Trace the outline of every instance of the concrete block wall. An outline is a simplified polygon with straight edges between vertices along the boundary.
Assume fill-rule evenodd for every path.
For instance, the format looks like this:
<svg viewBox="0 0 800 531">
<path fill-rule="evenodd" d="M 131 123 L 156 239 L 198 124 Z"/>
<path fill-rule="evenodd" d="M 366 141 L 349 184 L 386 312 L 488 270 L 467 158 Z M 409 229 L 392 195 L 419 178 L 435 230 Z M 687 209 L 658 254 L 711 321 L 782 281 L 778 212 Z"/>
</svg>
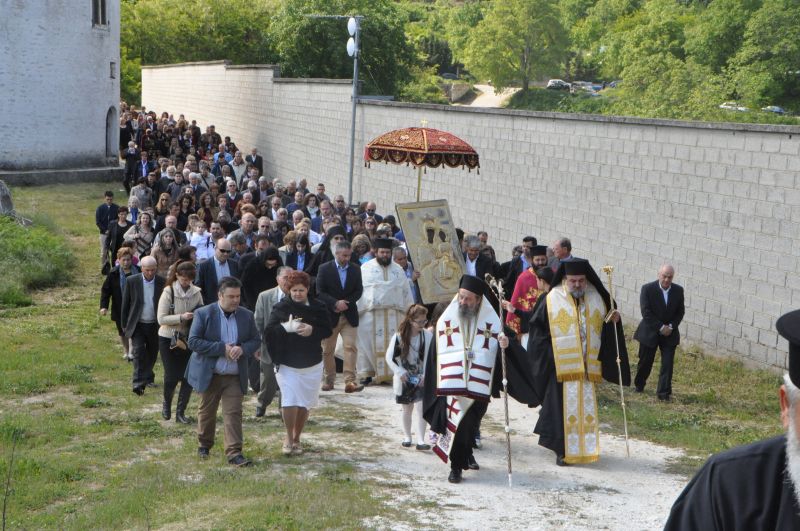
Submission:
<svg viewBox="0 0 800 531">
<path fill-rule="evenodd" d="M 469 232 L 485 229 L 500 258 L 507 259 L 513 246 L 529 233 L 546 244 L 563 235 L 572 238 L 575 255 L 589 258 L 595 267 L 615 265 L 614 282 L 620 307 L 626 320 L 639 321 L 638 295 L 641 284 L 654 280 L 659 265 L 666 260 L 676 265 L 676 281 L 686 289 L 687 310 L 681 331 L 686 340 L 763 366 L 785 367 L 787 346 L 774 330 L 774 321 L 783 313 L 800 306 L 800 281 L 797 274 L 800 251 L 800 127 L 698 123 L 409 104 L 362 100 L 357 107 L 354 200 L 375 200 L 381 213 L 391 212 L 395 203 L 414 201 L 417 175 L 412 167 L 379 164 L 363 167 L 363 146 L 386 130 L 421 125 L 447 130 L 470 142 L 481 155 L 480 174 L 459 169 L 428 169 L 423 177 L 422 200 L 447 198 L 457 225 Z M 321 180 L 333 193 L 347 193 L 350 122 L 350 86 L 348 81 L 279 79 L 277 67 L 232 67 L 215 63 L 147 68 L 143 70 L 143 103 L 159 112 L 185 113 L 203 126 L 212 122 L 223 135 L 229 134 L 243 150 L 256 145 L 265 157 L 265 173 L 285 180 L 306 177 L 311 187 Z"/>
</svg>

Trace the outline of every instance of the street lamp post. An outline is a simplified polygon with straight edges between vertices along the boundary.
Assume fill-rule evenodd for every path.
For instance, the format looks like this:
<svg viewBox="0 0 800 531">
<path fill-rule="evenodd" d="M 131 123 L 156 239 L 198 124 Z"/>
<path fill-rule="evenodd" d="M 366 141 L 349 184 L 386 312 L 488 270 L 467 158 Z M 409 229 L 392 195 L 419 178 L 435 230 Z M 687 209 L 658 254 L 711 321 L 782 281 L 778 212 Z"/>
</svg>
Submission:
<svg viewBox="0 0 800 531">
<path fill-rule="evenodd" d="M 358 91 L 358 59 L 360 52 L 360 22 L 363 17 L 359 16 L 349 18 L 347 26 L 348 31 L 351 36 L 347 43 L 347 50 L 349 55 L 353 57 L 354 61 L 353 75 L 352 98 L 351 132 L 350 145 L 349 174 L 348 187 L 348 204 L 352 205 L 353 195 L 354 168 L 355 148 L 355 140 L 356 118 Z"/>
</svg>

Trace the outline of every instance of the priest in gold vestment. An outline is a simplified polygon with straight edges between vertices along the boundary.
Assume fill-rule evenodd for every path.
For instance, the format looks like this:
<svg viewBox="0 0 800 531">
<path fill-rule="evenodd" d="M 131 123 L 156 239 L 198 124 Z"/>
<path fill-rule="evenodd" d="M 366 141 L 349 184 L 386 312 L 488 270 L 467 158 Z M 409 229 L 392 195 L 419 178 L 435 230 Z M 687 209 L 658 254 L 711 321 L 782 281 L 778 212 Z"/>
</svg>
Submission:
<svg viewBox="0 0 800 531">
<path fill-rule="evenodd" d="M 618 385 L 620 380 L 613 326 L 618 327 L 619 349 L 622 385 L 630 386 L 630 370 L 619 313 L 612 309 L 610 295 L 587 260 L 573 258 L 562 261 L 544 303 L 539 305 L 529 323 L 528 353 L 531 357 L 536 392 L 543 398 L 539 419 L 534 430 L 539 436 L 539 444 L 555 452 L 557 465 L 588 463 L 598 460 L 600 455 L 598 410 L 595 387 L 602 379 Z"/>
</svg>

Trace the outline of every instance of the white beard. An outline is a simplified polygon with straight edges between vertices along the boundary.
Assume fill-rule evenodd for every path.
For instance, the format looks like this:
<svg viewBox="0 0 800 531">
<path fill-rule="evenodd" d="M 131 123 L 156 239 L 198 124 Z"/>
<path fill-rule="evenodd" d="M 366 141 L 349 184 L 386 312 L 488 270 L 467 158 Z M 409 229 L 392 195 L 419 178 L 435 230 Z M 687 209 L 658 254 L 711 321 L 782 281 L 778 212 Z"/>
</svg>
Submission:
<svg viewBox="0 0 800 531">
<path fill-rule="evenodd" d="M 787 436 L 786 455 L 787 457 L 786 470 L 790 478 L 793 489 L 793 494 L 798 505 L 800 505 L 800 438 L 798 438 L 798 426 L 795 425 L 795 409 L 797 406 L 792 405 L 789 410 L 789 422 Z"/>
</svg>

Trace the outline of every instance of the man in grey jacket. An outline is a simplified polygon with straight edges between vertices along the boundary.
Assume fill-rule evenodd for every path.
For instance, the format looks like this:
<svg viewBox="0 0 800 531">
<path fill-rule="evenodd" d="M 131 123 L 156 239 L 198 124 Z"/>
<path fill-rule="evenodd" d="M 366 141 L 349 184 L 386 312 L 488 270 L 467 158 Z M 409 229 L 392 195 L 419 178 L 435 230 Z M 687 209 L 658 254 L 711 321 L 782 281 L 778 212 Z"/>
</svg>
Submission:
<svg viewBox="0 0 800 531">
<path fill-rule="evenodd" d="M 242 429 L 242 409 L 243 397 L 248 387 L 248 358 L 259 351 L 260 340 L 252 312 L 240 306 L 241 284 L 237 278 L 225 277 L 219 281 L 217 302 L 206 305 L 195 312 L 188 340 L 189 347 L 193 352 L 187 368 L 187 380 L 200 395 L 198 415 L 198 455 L 202 458 L 207 458 L 214 441 L 217 411 L 221 401 L 223 413 L 225 453 L 229 464 L 236 466 L 248 466 L 252 463 L 242 455 L 243 436 Z"/>
<path fill-rule="evenodd" d="M 277 390 L 277 383 L 274 371 L 274 366 L 268 352 L 267 346 L 264 340 L 264 333 L 273 307 L 281 300 L 288 295 L 288 286 L 286 282 L 288 275 L 293 269 L 287 266 L 278 267 L 277 278 L 278 286 L 264 291 L 259 294 L 255 307 L 255 318 L 256 326 L 262 338 L 261 347 L 260 374 L 260 387 L 258 395 L 258 404 L 256 408 L 256 417 L 263 417 L 267 406 L 272 402 Z"/>
</svg>

